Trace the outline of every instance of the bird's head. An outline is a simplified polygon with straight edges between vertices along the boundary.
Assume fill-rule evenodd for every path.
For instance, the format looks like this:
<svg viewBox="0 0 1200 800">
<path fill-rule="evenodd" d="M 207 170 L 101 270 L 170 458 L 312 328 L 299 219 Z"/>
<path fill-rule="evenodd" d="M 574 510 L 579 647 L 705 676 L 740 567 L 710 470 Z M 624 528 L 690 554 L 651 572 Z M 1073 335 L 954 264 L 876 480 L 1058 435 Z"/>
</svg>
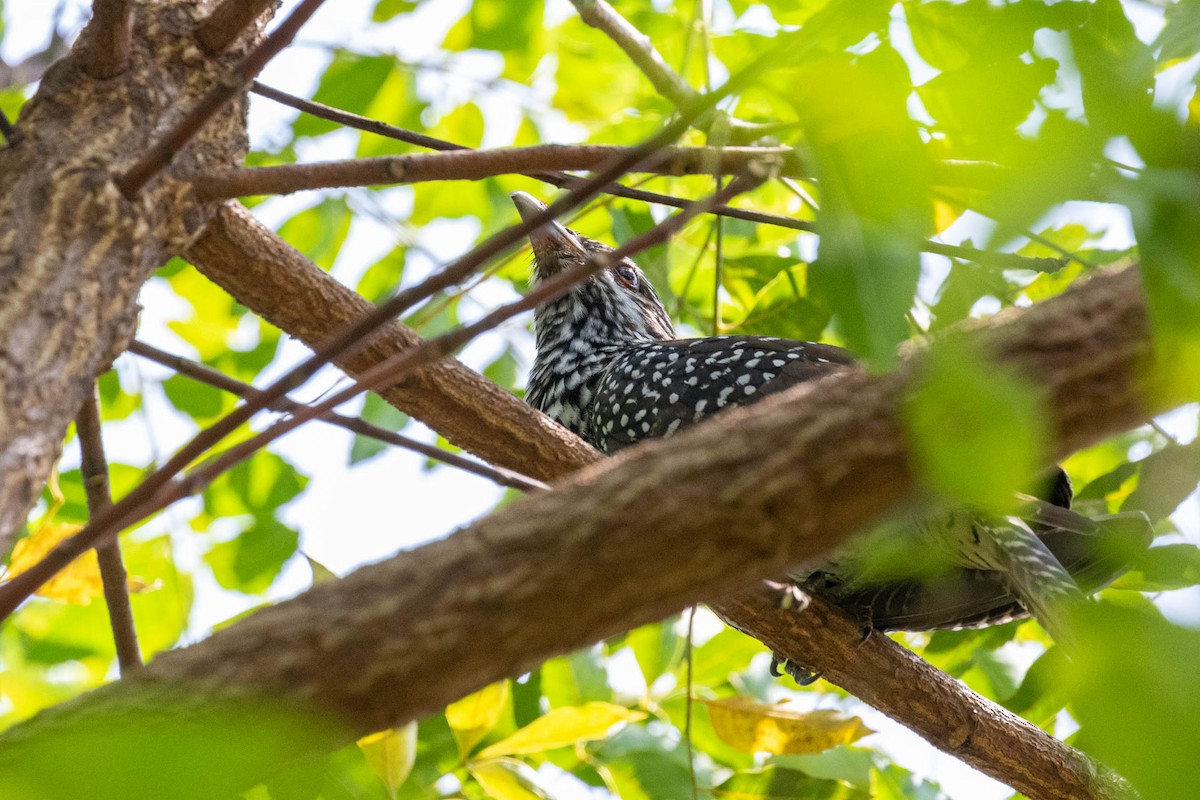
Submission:
<svg viewBox="0 0 1200 800">
<path fill-rule="evenodd" d="M 615 262 L 573 287 L 567 295 L 538 309 L 539 329 L 549 324 L 548 314 L 561 324 L 580 327 L 588 321 L 589 333 L 598 339 L 619 341 L 667 340 L 675 337 L 671 320 L 653 287 L 640 268 L 626 257 Z M 611 247 L 577 233 L 554 220 L 531 232 L 529 236 L 535 258 L 534 275 L 536 281 L 545 280 L 574 266 L 581 265 L 594 255 L 614 252 Z M 525 192 L 513 192 L 510 196 L 524 221 L 544 210 L 547 206 Z"/>
</svg>

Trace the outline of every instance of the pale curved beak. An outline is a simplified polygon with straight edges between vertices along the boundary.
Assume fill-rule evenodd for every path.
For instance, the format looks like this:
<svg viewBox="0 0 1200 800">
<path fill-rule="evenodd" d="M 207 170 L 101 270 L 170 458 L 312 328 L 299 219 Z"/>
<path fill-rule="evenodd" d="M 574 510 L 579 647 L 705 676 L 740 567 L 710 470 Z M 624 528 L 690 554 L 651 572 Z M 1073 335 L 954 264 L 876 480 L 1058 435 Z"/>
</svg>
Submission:
<svg viewBox="0 0 1200 800">
<path fill-rule="evenodd" d="M 579 248 L 579 242 L 572 232 L 556 221 L 552 220 L 529 234 L 530 241 L 534 248 L 535 252 L 551 242 L 567 247 Z M 510 196 L 522 219 L 526 221 L 533 216 L 546 209 L 546 205 L 529 194 L 521 191 L 514 191 Z"/>
</svg>

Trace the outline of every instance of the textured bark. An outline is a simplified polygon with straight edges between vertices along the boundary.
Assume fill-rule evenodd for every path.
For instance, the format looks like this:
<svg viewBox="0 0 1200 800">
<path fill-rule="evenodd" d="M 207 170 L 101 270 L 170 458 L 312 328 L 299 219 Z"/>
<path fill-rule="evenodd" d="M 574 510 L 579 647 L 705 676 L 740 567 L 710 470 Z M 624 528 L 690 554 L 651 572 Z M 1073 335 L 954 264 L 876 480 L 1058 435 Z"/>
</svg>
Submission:
<svg viewBox="0 0 1200 800">
<path fill-rule="evenodd" d="M 373 309 L 372 304 L 337 281 L 257 221 L 238 203 L 224 204 L 186 256 L 203 273 L 251 310 L 313 348 Z M 430 425 L 450 441 L 495 464 L 521 463 L 530 471 L 521 473 L 543 480 L 559 478 L 599 458 L 596 451 L 500 387 L 454 360 L 447 360 L 420 370 L 379 393 L 388 403 Z M 337 361 L 338 366 L 354 377 L 397 352 L 416 346 L 421 340 L 415 331 L 398 323 L 385 327 L 369 339 L 368 345 Z"/>
<path fill-rule="evenodd" d="M 6 553 L 58 455 L 67 425 L 91 389 L 92 381 L 126 345 L 135 327 L 137 290 L 153 270 L 184 249 L 208 220 L 209 212 L 189 197 L 186 184 L 171 177 L 174 171 L 221 168 L 240 161 L 245 153 L 244 99 L 230 106 L 177 155 L 171 170 L 154 181 L 135 203 L 123 199 L 110 179 L 141 152 L 160 130 L 215 82 L 227 64 L 202 56 L 189 33 L 206 8 L 204 1 L 133 3 L 133 31 L 127 69 L 117 77 L 99 81 L 87 75 L 81 54 L 89 54 L 96 31 L 89 25 L 72 52 L 46 72 L 35 97 L 23 108 L 14 143 L 0 151 L 0 553 Z"/>
<path fill-rule="evenodd" d="M 495 679 L 521 673 L 551 656 L 664 616 L 700 599 L 733 594 L 757 577 L 778 574 L 803 559 L 824 551 L 881 514 L 915 487 L 895 409 L 919 364 L 919 355 L 893 376 L 849 374 L 802 386 L 665 441 L 650 442 L 577 473 L 554 491 L 526 498 L 446 539 L 354 573 L 254 615 L 200 644 L 160 656 L 144 673 L 48 712 L 8 735 L 11 742 L 106 711 L 118 714 L 156 697 L 160 712 L 171 707 L 155 687 L 183 683 L 201 693 L 183 702 L 216 701 L 232 692 L 263 692 L 332 712 L 354 732 L 367 732 L 421 716 Z M 1007 362 L 1044 383 L 1054 403 L 1055 452 L 1063 453 L 1138 423 L 1166 401 L 1142 400 L 1138 379 L 1150 352 L 1138 279 L 1132 270 L 1097 278 L 1059 298 L 982 327 L 978 338 Z M 977 712 L 941 713 L 942 696 L 970 694 L 951 680 L 928 685 L 915 660 L 885 647 L 877 659 L 822 666 L 829 675 L 862 688 L 878 682 L 896 696 L 885 707 L 980 769 L 1037 797 L 1105 798 L 1116 796 L 1106 784 L 1092 782 L 1091 763 L 1022 727 L 980 699 Z M 766 616 L 726 604 L 721 610 L 769 642 L 808 628 L 825 647 L 823 620 L 815 615 Z M 436 428 L 460 409 L 448 404 L 427 421 Z M 997 747 L 1009 753 L 1005 760 L 992 758 Z"/>
<path fill-rule="evenodd" d="M 775 652 L 807 666 L 860 699 L 909 727 L 936 747 L 1001 780 L 1028 797 L 1040 800 L 1113 800 L 1133 797 L 1127 784 L 1115 774 L 1021 718 L 962 687 L 960 683 L 880 633 L 862 641 L 858 622 L 815 597 L 802 613 L 781 612 L 781 595 L 764 583 L 743 594 L 709 604 L 713 609 L 751 630 Z"/>
</svg>

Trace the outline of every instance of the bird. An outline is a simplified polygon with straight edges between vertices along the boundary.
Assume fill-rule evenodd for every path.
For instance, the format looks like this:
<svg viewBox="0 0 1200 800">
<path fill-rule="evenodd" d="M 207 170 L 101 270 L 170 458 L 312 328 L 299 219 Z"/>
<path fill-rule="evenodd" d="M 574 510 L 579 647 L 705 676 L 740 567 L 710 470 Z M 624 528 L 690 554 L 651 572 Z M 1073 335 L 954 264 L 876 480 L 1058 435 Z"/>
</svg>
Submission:
<svg viewBox="0 0 1200 800">
<path fill-rule="evenodd" d="M 524 397 L 527 402 L 608 455 L 647 439 L 667 437 L 732 407 L 748 405 L 798 384 L 858 368 L 851 352 L 833 345 L 751 335 L 679 338 L 663 303 L 643 271 L 630 259 L 611 260 L 612 248 L 551 220 L 530 233 L 535 283 L 594 259 L 611 261 L 563 295 L 534 308 L 535 355 Z M 925 631 L 984 627 L 1033 615 L 1065 650 L 1073 640 L 1063 619 L 1066 607 L 1099 590 L 1129 569 L 1134 555 L 1149 545 L 1152 532 L 1146 515 L 1134 511 L 1089 518 L 1070 510 L 1073 492 L 1067 473 L 1058 466 L 1038 481 L 1037 491 L 1021 496 L 1021 512 L 997 518 L 959 507 L 900 523 L 903 546 L 939 555 L 940 569 L 929 574 L 905 574 L 879 569 L 877 539 L 860 539 L 788 575 L 788 585 L 804 594 L 818 594 L 856 616 L 866 637 L 872 631 Z M 547 206 L 525 192 L 509 195 L 526 222 Z M 781 666 L 801 684 L 816 680 L 805 668 L 773 653 L 772 674 Z"/>
</svg>

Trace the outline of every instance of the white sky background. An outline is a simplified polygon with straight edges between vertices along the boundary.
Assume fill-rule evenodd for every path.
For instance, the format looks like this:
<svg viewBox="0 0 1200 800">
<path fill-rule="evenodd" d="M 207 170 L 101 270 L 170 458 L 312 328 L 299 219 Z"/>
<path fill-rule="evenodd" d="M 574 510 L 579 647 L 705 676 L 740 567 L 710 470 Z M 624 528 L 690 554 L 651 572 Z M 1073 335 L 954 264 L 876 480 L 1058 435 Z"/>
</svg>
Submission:
<svg viewBox="0 0 1200 800">
<path fill-rule="evenodd" d="M 327 425 L 311 424 L 287 436 L 273 448 L 312 478 L 304 494 L 286 508 L 285 520 L 301 531 L 301 549 L 339 574 L 445 534 L 492 509 L 502 492 L 487 481 L 447 467 L 425 472 L 423 458 L 394 448 L 352 469 L 346 466 L 351 436 Z M 410 63 L 443 57 L 438 47 L 450 25 L 462 15 L 470 0 L 440 0 L 423 4 L 417 12 L 385 26 L 368 23 L 375 0 L 340 0 L 326 4 L 302 32 L 297 43 L 274 60 L 262 75 L 263 83 L 302 96 L 310 96 L 331 55 L 328 44 L 363 52 L 391 53 Z M 419 89 L 439 113 L 473 97 L 487 120 L 484 146 L 509 143 L 519 121 L 518 106 L 549 109 L 554 86 L 549 78 L 536 79 L 531 89 L 508 85 L 497 94 L 475 93 L 478 83 L 499 76 L 503 63 L 494 53 L 454 54 L 450 71 L 420 80 Z M 938 782 L 956 800 L 1000 800 L 1013 792 L 936 750 L 899 725 L 860 704 L 854 709 L 880 734 L 865 743 L 889 751 L 901 765 Z M 196 575 L 196 598 L 189 639 L 201 639 L 212 626 L 263 600 L 222 590 L 199 561 L 206 546 L 188 526 L 189 510 L 180 506 L 147 528 L 148 532 L 171 531 L 181 565 Z M 146 388 L 147 414 L 105 428 L 110 459 L 138 464 L 170 453 L 196 432 L 155 388 Z M 7 31 L 0 54 L 10 65 L 46 46 L 57 4 L 40 0 L 11 0 L 3 7 Z M 359 214 L 332 272 L 352 287 L 364 269 L 396 245 L 396 228 Z M 437 222 L 421 231 L 419 244 L 436 259 L 436 264 L 411 249 L 404 279 L 410 283 L 469 248 L 479 232 L 477 222 Z M 166 329 L 165 323 L 189 310 L 163 287 L 151 285 L 142 293 L 141 337 L 172 352 L 191 354 L 190 348 Z M 528 366 L 533 346 L 521 320 L 468 347 L 460 358 L 478 370 L 514 342 Z M 285 141 L 284 129 L 297 112 L 252 95 L 250 130 L 255 147 Z M 1046 221 L 1075 216 L 1083 206 L 1096 226 L 1110 228 L 1100 247 L 1121 248 L 1133 241 L 1125 211 L 1097 204 L 1074 204 Z M 357 136 L 349 132 L 297 144 L 302 161 L 353 156 Z M 255 214 L 272 228 L 320 199 L 318 193 L 300 193 L 256 206 Z M 269 594 L 274 600 L 307 589 L 312 575 L 303 559 L 293 558 Z M 1190 590 L 1159 599 L 1170 615 L 1181 623 L 1200 624 L 1200 591 Z M 491 305 L 514 297 L 510 288 L 492 280 L 461 306 L 463 319 L 471 319 Z M 119 363 L 123 382 L 158 381 L 170 374 L 154 365 L 126 356 Z M 549 141 L 568 142 L 582 140 L 583 133 L 549 111 L 538 120 Z M 309 354 L 308 349 L 285 338 L 275 365 L 256 382 L 260 386 Z M 401 187 L 376 194 L 387 212 L 402 223 L 411 211 L 411 190 Z M 1169 415 L 1164 423 L 1185 442 L 1195 436 L 1195 407 Z M 1136 5 L 1134 19 L 1144 40 L 1151 40 L 1161 25 L 1161 10 Z M 987 221 L 969 214 L 942 237 L 952 242 L 987 231 Z M 1190 540 L 1196 543 L 1200 507 L 1193 496 L 1175 517 Z M 921 293 L 930 299 L 948 268 L 946 260 L 929 259 Z M 313 399 L 339 380 L 340 373 L 331 369 L 293 396 L 301 400 Z M 90 3 L 68 0 L 62 17 L 64 30 L 78 31 Z M 781 683 L 777 691 L 804 704 L 834 702 L 830 696 L 788 692 Z M 1190 81 L 1196 65 L 1186 65 L 1163 79 L 1173 89 Z M 559 779 L 552 788 L 563 797 L 586 795 L 572 779 Z M 548 13 L 555 19 L 574 13 L 566 0 L 548 0 Z M 1010 646 L 1014 661 L 1028 663 L 1037 653 Z M 404 434 L 432 441 L 432 433 L 412 423 Z M 752 9 L 741 22 L 751 26 L 762 18 Z M 77 465 L 77 454 L 68 451 L 64 462 Z M 286 14 L 296 0 L 288 0 L 280 14 Z"/>
</svg>

